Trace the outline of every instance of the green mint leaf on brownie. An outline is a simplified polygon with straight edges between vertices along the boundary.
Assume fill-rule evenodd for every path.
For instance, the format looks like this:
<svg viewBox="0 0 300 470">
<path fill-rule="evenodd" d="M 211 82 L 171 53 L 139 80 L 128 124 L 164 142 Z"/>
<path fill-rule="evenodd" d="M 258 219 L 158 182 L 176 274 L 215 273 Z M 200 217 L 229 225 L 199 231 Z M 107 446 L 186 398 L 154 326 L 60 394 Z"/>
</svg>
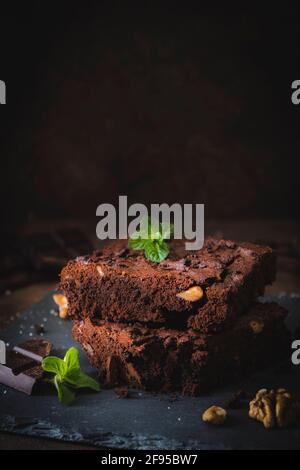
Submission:
<svg viewBox="0 0 300 470">
<path fill-rule="evenodd" d="M 134 239 L 135 238 L 130 238 L 128 244 L 129 248 L 130 248 L 134 250 L 142 250 L 144 249 L 147 242 L 148 241 L 140 238 Z"/>
<path fill-rule="evenodd" d="M 159 263 L 165 259 L 168 255 L 169 254 L 169 250 L 168 246 L 165 241 L 160 241 L 154 240 L 147 244 L 145 248 L 145 254 L 146 258 L 153 262 Z"/>
<path fill-rule="evenodd" d="M 47 356 L 49 357 L 44 358 L 42 364 L 42 368 L 47 372 L 53 373 L 56 375 L 60 378 L 64 376 L 66 369 L 66 368 L 65 364 L 63 360 L 57 357 L 51 356 Z"/>
<path fill-rule="evenodd" d="M 168 240 L 172 237 L 174 229 L 172 224 L 162 223 L 156 221 L 151 224 L 151 218 L 141 220 L 140 225 L 140 230 L 133 233 L 129 239 L 128 243 L 128 247 L 134 250 L 143 250 L 146 258 L 153 262 L 159 263 L 165 259 L 169 253 L 169 248 L 165 240 Z"/>
<path fill-rule="evenodd" d="M 55 374 L 52 382 L 56 386 L 59 401 L 64 404 L 69 405 L 75 400 L 75 394 L 73 389 L 84 388 L 89 388 L 96 391 L 100 391 L 100 386 L 98 382 L 81 371 L 80 366 L 78 351 L 76 348 L 72 347 L 66 352 L 64 359 L 53 356 L 46 357 L 42 362 L 42 368 L 47 372 Z"/>
</svg>

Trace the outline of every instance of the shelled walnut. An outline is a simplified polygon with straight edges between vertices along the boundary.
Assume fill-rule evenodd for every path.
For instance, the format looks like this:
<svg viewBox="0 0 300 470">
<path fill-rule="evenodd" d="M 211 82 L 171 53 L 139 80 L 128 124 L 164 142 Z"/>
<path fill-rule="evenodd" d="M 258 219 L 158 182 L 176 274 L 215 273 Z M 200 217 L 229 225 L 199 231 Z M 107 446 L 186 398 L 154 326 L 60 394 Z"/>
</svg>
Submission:
<svg viewBox="0 0 300 470">
<path fill-rule="evenodd" d="M 254 419 L 260 422 L 268 429 L 276 426 L 281 427 L 286 427 L 295 423 L 300 417 L 300 404 L 294 400 L 291 394 L 287 390 L 282 388 L 283 389 L 272 390 L 262 389 L 257 392 L 255 397 L 249 404 L 249 416 Z"/>
</svg>

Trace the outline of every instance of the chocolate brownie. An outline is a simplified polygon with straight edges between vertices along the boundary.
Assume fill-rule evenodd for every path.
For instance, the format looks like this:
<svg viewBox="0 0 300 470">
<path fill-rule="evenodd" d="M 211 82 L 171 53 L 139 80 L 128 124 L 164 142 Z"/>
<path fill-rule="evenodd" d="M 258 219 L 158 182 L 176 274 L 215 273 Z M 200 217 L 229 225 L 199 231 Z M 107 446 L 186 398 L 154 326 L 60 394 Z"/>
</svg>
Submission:
<svg viewBox="0 0 300 470">
<path fill-rule="evenodd" d="M 169 258 L 158 264 L 148 261 L 140 251 L 134 251 L 127 248 L 127 240 L 120 240 L 91 255 L 70 261 L 62 271 L 60 286 L 67 298 L 69 314 L 76 318 L 90 317 L 121 322 L 146 322 L 166 324 L 184 327 L 188 319 L 189 326 L 205 332 L 215 330 L 226 321 L 230 321 L 239 313 L 244 311 L 256 296 L 263 293 L 265 285 L 271 283 L 275 277 L 275 261 L 273 252 L 270 248 L 248 243 L 238 243 L 208 238 L 202 249 L 197 251 L 185 251 L 184 241 L 173 240 L 170 244 Z"/>
<path fill-rule="evenodd" d="M 245 315 L 240 317 L 233 328 L 224 332 L 211 335 L 204 335 L 191 330 L 176 330 L 163 327 L 150 329 L 142 324 L 131 325 L 87 319 L 73 321 L 73 337 L 81 344 L 93 366 L 98 367 L 103 385 L 112 386 L 126 385 L 153 391 L 178 391 L 191 395 L 197 395 L 214 386 L 222 385 L 229 381 L 244 376 L 289 355 L 289 335 L 284 325 L 286 311 L 274 303 L 265 304 L 255 303 Z"/>
</svg>

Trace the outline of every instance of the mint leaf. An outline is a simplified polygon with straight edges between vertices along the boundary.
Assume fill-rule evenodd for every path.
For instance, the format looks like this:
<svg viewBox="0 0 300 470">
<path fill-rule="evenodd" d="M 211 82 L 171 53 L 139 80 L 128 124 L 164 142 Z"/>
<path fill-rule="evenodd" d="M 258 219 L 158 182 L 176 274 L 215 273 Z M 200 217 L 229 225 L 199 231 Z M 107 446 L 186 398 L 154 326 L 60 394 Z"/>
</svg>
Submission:
<svg viewBox="0 0 300 470">
<path fill-rule="evenodd" d="M 67 351 L 64 358 L 64 362 L 65 362 L 67 367 L 70 368 L 76 368 L 80 369 L 79 355 L 78 352 L 77 348 L 73 347 L 70 347 Z"/>
<path fill-rule="evenodd" d="M 148 241 L 140 238 L 134 239 L 135 238 L 130 238 L 128 244 L 129 248 L 130 248 L 134 250 L 142 250 L 144 249 L 147 242 Z"/>
<path fill-rule="evenodd" d="M 129 238 L 128 247 L 134 250 L 144 250 L 145 257 L 150 261 L 158 263 L 164 260 L 169 255 L 169 248 L 164 240 L 172 237 L 174 229 L 172 224 L 160 223 L 155 223 L 152 227 L 150 218 L 142 220 L 140 224 L 140 231 L 135 233 Z"/>
<path fill-rule="evenodd" d="M 143 239 L 147 240 L 151 238 L 151 220 L 149 216 L 148 218 L 141 219 L 139 230 L 139 237 Z"/>
<path fill-rule="evenodd" d="M 145 254 L 146 258 L 153 262 L 154 262 L 158 263 L 162 261 L 167 257 L 169 253 L 169 249 L 167 244 L 163 241 L 157 241 L 155 240 L 149 243 L 148 243 L 145 249 Z"/>
<path fill-rule="evenodd" d="M 78 351 L 75 347 L 70 347 L 64 357 L 64 362 L 66 366 L 66 370 L 69 372 L 75 370 L 80 371 L 80 367 Z"/>
<path fill-rule="evenodd" d="M 61 403 L 65 405 L 70 405 L 75 399 L 75 393 L 71 390 L 62 382 L 60 382 L 56 375 L 54 378 L 54 383 L 58 393 L 58 398 Z"/>
<path fill-rule="evenodd" d="M 64 375 L 66 371 L 66 366 L 63 360 L 57 357 L 53 356 L 49 356 L 45 358 L 44 358 L 42 362 L 42 368 L 47 372 L 57 374 L 61 379 Z"/>
<path fill-rule="evenodd" d="M 80 371 L 75 387 L 76 388 L 89 388 L 96 391 L 100 391 L 100 384 L 95 380 L 86 374 Z"/>
<path fill-rule="evenodd" d="M 98 382 L 81 371 L 77 348 L 71 347 L 66 353 L 63 360 L 54 356 L 49 356 L 42 361 L 42 369 L 55 374 L 53 381 L 58 393 L 58 397 L 60 402 L 67 405 L 73 402 L 75 398 L 75 394 L 71 389 L 85 388 L 89 388 L 100 392 L 100 386 Z"/>
</svg>

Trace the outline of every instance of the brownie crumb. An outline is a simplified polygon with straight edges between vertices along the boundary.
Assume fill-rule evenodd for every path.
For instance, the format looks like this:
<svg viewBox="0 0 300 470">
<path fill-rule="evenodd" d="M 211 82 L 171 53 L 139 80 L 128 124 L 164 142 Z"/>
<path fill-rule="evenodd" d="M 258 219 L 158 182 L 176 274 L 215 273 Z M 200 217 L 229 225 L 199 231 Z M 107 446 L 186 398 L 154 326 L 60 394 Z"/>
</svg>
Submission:
<svg viewBox="0 0 300 470">
<path fill-rule="evenodd" d="M 118 398 L 130 398 L 130 393 L 127 387 L 120 387 L 115 389 L 115 393 L 117 394 Z"/>
<path fill-rule="evenodd" d="M 34 327 L 36 334 L 40 335 L 45 333 L 45 331 L 44 326 L 39 324 L 35 324 Z"/>
<path fill-rule="evenodd" d="M 247 396 L 246 392 L 243 390 L 238 390 L 227 400 L 225 404 L 225 408 L 230 409 L 238 409 L 242 408 L 242 400 L 246 398 Z"/>
</svg>

